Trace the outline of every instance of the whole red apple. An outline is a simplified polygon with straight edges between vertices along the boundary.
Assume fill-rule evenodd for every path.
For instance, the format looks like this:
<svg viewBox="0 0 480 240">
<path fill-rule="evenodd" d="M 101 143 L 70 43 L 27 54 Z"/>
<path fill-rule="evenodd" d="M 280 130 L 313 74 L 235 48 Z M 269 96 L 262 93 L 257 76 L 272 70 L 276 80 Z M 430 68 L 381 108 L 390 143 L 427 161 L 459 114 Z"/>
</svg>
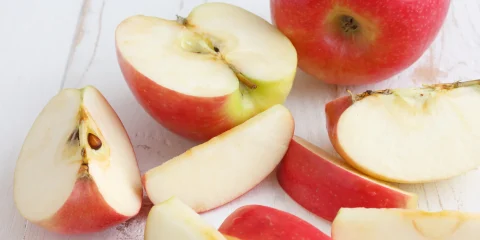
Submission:
<svg viewBox="0 0 480 240">
<path fill-rule="evenodd" d="M 282 32 L 291 40 L 297 51 L 299 67 L 304 71 L 327 83 L 343 85 L 355 85 L 373 83 L 384 80 L 404 70 L 418 60 L 436 37 L 443 23 L 448 11 L 450 0 L 347 0 L 271 0 L 272 21 L 277 27 Z"/>
</svg>

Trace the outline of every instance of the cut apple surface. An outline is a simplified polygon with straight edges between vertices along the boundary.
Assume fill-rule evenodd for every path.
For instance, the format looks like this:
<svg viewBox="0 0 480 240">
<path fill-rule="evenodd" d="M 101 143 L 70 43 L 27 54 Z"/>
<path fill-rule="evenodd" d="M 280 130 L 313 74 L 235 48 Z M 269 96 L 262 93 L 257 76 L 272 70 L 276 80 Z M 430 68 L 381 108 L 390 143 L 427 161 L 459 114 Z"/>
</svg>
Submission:
<svg viewBox="0 0 480 240">
<path fill-rule="evenodd" d="M 174 20 L 168 20 L 150 16 L 132 16 L 121 22 L 116 31 L 116 41 L 118 60 L 123 74 L 130 88 L 140 103 L 153 118 L 172 131 L 189 138 L 199 140 L 209 139 L 241 123 L 256 114 L 274 105 L 283 103 L 290 91 L 296 71 L 297 60 L 295 48 L 287 38 L 272 25 L 258 16 L 239 7 L 224 3 L 207 3 L 195 7 L 187 17 Z"/>
<path fill-rule="evenodd" d="M 280 161 L 287 150 L 289 141 L 293 135 L 294 123 L 291 113 L 282 105 L 276 105 L 241 124 L 202 144 L 197 146 L 174 158 L 146 172 L 143 178 L 145 189 L 151 201 L 156 204 L 175 196 L 192 208 L 197 212 L 204 212 L 229 202 L 242 195 L 254 187 L 272 172 Z"/>
<path fill-rule="evenodd" d="M 52 231 L 63 233 L 81 233 L 98 231 L 126 220 L 137 214 L 140 209 L 142 200 L 142 190 L 141 179 L 134 152 L 127 134 L 119 118 L 102 94 L 94 87 L 88 86 L 82 89 L 64 89 L 50 100 L 34 122 L 25 140 L 16 165 L 14 181 L 14 199 L 19 212 L 28 220 Z"/>
<path fill-rule="evenodd" d="M 277 177 L 279 184 L 290 197 L 306 209 L 315 214 L 329 221 L 333 221 L 338 211 L 343 207 L 395 208 L 417 208 L 417 196 L 412 194 L 371 179 L 356 171 L 344 162 L 309 142 L 297 136 L 294 136 L 286 153 L 278 168 Z"/>
<path fill-rule="evenodd" d="M 339 154 L 353 166 L 365 173 L 383 180 L 402 183 L 415 183 L 430 182 L 449 178 L 459 175 L 480 165 L 480 113 L 476 110 L 480 104 L 480 80 L 473 81 L 431 85 L 420 88 L 371 91 L 349 97 L 340 98 L 331 102 L 326 105 L 327 122 L 329 135 L 333 145 Z"/>
<path fill-rule="evenodd" d="M 144 239 L 147 240 L 226 240 L 230 239 L 222 235 L 219 231 L 204 220 L 195 211 L 175 197 L 169 199 L 152 207 L 148 215 L 146 223 Z"/>
<path fill-rule="evenodd" d="M 480 215 L 476 214 L 454 211 L 428 212 L 419 210 L 391 209 L 345 208 L 340 210 L 338 215 L 332 224 L 332 239 L 337 240 L 357 240 L 361 239 L 376 240 L 468 240 L 476 240 L 480 239 Z"/>
<path fill-rule="evenodd" d="M 257 205 L 247 205 L 237 209 L 228 216 L 219 228 L 219 231 L 224 234 L 246 240 L 330 240 L 331 238 L 309 223 L 302 219 L 290 213 L 267 206 Z"/>
</svg>

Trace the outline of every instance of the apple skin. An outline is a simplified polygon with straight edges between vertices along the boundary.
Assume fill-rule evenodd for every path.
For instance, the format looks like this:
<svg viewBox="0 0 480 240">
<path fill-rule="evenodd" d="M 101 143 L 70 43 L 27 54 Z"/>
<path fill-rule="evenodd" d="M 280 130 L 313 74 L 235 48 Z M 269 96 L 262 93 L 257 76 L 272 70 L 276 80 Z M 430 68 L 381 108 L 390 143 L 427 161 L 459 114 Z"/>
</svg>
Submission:
<svg viewBox="0 0 480 240">
<path fill-rule="evenodd" d="M 247 205 L 237 209 L 226 218 L 219 228 L 219 231 L 223 234 L 241 239 L 250 240 L 330 240 L 331 238 L 309 223 L 289 213 L 270 207 L 259 205 Z"/>
<path fill-rule="evenodd" d="M 321 156 L 314 153 L 299 142 L 300 138 L 295 136 L 290 143 L 289 148 L 278 168 L 277 174 L 277 178 L 280 185 L 291 198 L 307 210 L 328 221 L 332 222 L 340 209 L 345 207 L 388 208 L 416 208 L 417 204 L 417 196 L 398 190 L 380 184 L 363 176 L 349 168 L 348 165 L 342 166 L 332 162 L 327 158 L 334 158 L 326 152 Z"/>
<path fill-rule="evenodd" d="M 410 1 L 398 0 L 389 1 L 377 0 L 319 0 L 315 1 L 307 0 L 270 0 L 272 20 L 273 24 L 290 39 L 297 50 L 299 65 L 300 69 L 327 83 L 342 85 L 351 85 L 370 84 L 382 81 L 399 73 L 411 65 L 420 58 L 436 37 L 443 24 L 449 9 L 450 0 L 414 0 Z M 341 28 L 339 19 L 343 15 L 351 16 L 358 22 L 360 31 L 346 34 Z"/>
<path fill-rule="evenodd" d="M 195 97 L 186 95 L 166 88 L 159 85 L 133 68 L 124 58 L 117 47 L 117 56 L 119 65 L 122 73 L 130 89 L 137 100 L 152 117 L 162 125 L 171 131 L 186 138 L 196 141 L 205 141 L 229 129 L 238 124 L 238 122 L 228 116 L 228 104 L 229 96 L 213 97 L 209 98 Z"/>
<path fill-rule="evenodd" d="M 134 216 L 127 216 L 117 213 L 114 209 L 109 206 L 101 195 L 94 181 L 88 177 L 78 178 L 71 194 L 63 206 L 50 219 L 35 223 L 50 231 L 65 234 L 81 234 L 97 232 L 121 223 L 133 217 Z M 138 189 L 138 193 L 140 200 L 142 195 L 142 189 Z M 141 204 L 140 203 L 137 213 L 140 211 Z"/>
</svg>

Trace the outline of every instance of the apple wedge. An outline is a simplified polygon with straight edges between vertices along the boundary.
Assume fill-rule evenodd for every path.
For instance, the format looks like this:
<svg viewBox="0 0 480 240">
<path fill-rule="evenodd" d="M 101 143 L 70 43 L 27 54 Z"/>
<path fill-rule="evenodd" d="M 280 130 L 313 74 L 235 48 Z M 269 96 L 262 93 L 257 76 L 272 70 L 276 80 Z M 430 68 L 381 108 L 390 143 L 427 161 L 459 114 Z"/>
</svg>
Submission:
<svg viewBox="0 0 480 240">
<path fill-rule="evenodd" d="M 258 114 L 245 122 L 217 136 L 202 144 L 192 148 L 180 155 L 146 172 L 142 179 L 148 196 L 153 203 L 157 204 L 175 196 L 197 212 L 204 212 L 230 202 L 253 188 L 272 172 L 281 160 L 286 151 L 294 130 L 294 120 L 289 110 L 282 105 L 275 105 L 263 112 Z"/>
<path fill-rule="evenodd" d="M 152 207 L 148 215 L 146 223 L 144 239 L 147 240 L 229 240 L 216 229 L 201 218 L 195 211 L 175 197 L 169 199 Z"/>
<path fill-rule="evenodd" d="M 405 192 L 380 182 L 373 180 L 354 170 L 340 159 L 307 141 L 297 136 L 294 136 L 286 153 L 277 170 L 277 178 L 280 185 L 290 197 L 306 209 L 320 217 L 329 221 L 333 221 L 338 211 L 343 207 L 395 208 L 417 208 L 417 196 L 411 193 Z"/>
<path fill-rule="evenodd" d="M 429 212 L 418 210 L 394 209 L 345 208 L 340 210 L 338 215 L 332 224 L 332 239 L 337 240 L 357 240 L 361 239 L 376 240 L 470 240 L 476 240 L 480 239 L 480 215 L 476 214 L 454 211 Z"/>
<path fill-rule="evenodd" d="M 126 81 L 138 101 L 151 116 L 169 130 L 187 138 L 197 140 L 207 140 L 239 124 L 274 105 L 283 103 L 290 92 L 295 76 L 297 64 L 296 51 L 289 39 L 268 22 L 256 15 L 239 7 L 224 3 L 205 3 L 194 8 L 186 18 L 179 17 L 174 21 L 151 16 L 132 16 L 122 21 L 116 28 L 116 46 L 119 65 Z"/>
<path fill-rule="evenodd" d="M 99 231 L 129 219 L 140 211 L 142 200 L 142 192 L 141 177 L 131 143 L 122 123 L 113 109 L 101 93 L 94 87 L 88 86 L 81 89 L 64 89 L 50 100 L 36 119 L 25 140 L 16 164 L 14 180 L 14 199 L 20 214 L 28 220 L 51 231 L 69 234 L 83 233 Z"/>
<path fill-rule="evenodd" d="M 302 219 L 290 213 L 267 206 L 257 205 L 247 205 L 237 209 L 227 217 L 219 228 L 219 231 L 227 235 L 247 240 L 320 240 L 330 240 L 331 238 L 309 223 Z"/>
<path fill-rule="evenodd" d="M 480 80 L 430 85 L 418 88 L 371 91 L 349 97 L 343 97 L 328 103 L 325 108 L 327 119 L 327 127 L 330 139 L 337 152 L 349 163 L 360 171 L 382 180 L 401 183 L 422 183 L 442 180 L 454 177 L 480 166 L 480 112 L 476 110 L 480 104 Z"/>
</svg>

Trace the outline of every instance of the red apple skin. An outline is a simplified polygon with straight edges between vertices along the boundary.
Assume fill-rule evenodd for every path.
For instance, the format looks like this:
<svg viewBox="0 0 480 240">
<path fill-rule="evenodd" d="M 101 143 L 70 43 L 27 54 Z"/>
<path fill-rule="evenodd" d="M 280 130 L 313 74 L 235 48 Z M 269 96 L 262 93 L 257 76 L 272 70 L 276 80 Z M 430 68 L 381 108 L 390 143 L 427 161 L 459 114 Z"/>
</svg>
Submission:
<svg viewBox="0 0 480 240">
<path fill-rule="evenodd" d="M 341 147 L 338 140 L 337 131 L 337 125 L 340 118 L 344 111 L 350 107 L 353 103 L 352 98 L 348 96 L 344 96 L 336 99 L 327 103 L 325 107 L 326 122 L 328 135 L 333 147 L 340 156 L 352 166 L 357 167 L 354 163 L 345 151 Z"/>
<path fill-rule="evenodd" d="M 49 219 L 36 223 L 50 231 L 65 234 L 81 234 L 97 232 L 121 223 L 129 219 L 134 216 L 126 216 L 118 213 L 108 205 L 100 193 L 94 181 L 89 177 L 81 177 L 76 182 L 73 191 L 65 203 L 54 216 Z M 142 189 L 138 189 L 138 193 L 139 199 L 142 199 Z M 137 213 L 140 211 L 141 204 L 140 203 Z"/>
<path fill-rule="evenodd" d="M 239 208 L 228 216 L 219 228 L 219 231 L 223 234 L 241 239 L 250 240 L 330 240 L 331 238 L 309 223 L 289 213 L 269 207 L 260 205 L 247 205 Z"/>
<path fill-rule="evenodd" d="M 231 128 L 239 123 L 228 116 L 227 111 L 228 95 L 220 97 L 206 98 L 189 96 L 166 88 L 159 85 L 133 68 L 131 64 L 127 62 L 120 52 L 117 46 L 117 58 L 122 73 L 130 89 L 137 100 L 140 104 L 150 116 L 170 131 L 188 139 L 196 141 L 205 141 Z"/>
<path fill-rule="evenodd" d="M 417 196 L 409 193 L 386 186 L 374 180 L 370 179 L 355 172 L 345 164 L 344 166 L 334 163 L 333 156 L 318 148 L 317 149 L 322 155 L 317 155 L 302 144 L 305 140 L 295 136 L 290 143 L 289 148 L 286 154 L 279 165 L 277 173 L 277 178 L 280 185 L 291 198 L 307 210 L 328 221 L 332 222 L 340 209 L 344 207 L 389 208 L 416 208 L 417 204 Z M 310 148 L 314 147 L 313 143 Z"/>
<path fill-rule="evenodd" d="M 297 51 L 300 69 L 327 83 L 342 85 L 354 85 L 375 83 L 384 80 L 397 74 L 417 61 L 437 36 L 448 12 L 450 0 L 395 0 L 391 1 L 375 0 L 270 0 L 272 23 L 291 40 Z M 359 32 L 348 34 L 341 30 L 340 21 L 333 21 L 331 17 L 338 17 L 343 14 L 354 17 L 359 23 Z"/>
</svg>

